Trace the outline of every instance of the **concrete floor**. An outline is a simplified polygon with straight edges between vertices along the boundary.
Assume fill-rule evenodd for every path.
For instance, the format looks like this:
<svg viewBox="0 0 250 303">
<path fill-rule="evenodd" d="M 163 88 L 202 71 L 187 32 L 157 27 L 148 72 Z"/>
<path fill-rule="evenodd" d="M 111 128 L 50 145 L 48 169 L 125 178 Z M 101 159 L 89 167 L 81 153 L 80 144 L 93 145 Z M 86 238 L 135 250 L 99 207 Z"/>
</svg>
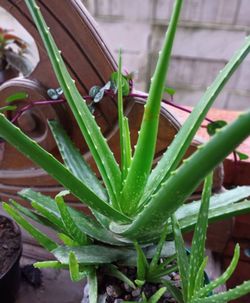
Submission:
<svg viewBox="0 0 250 303">
<path fill-rule="evenodd" d="M 22 279 L 21 286 L 19 290 L 17 299 L 16 303 L 80 303 L 82 298 L 83 286 L 84 282 L 74 283 L 70 280 L 69 272 L 65 270 L 60 270 L 42 269 L 42 284 L 39 288 L 35 288 L 31 285 L 23 278 Z M 21 266 L 34 263 L 35 261 L 31 259 L 23 257 L 21 260 Z"/>
</svg>

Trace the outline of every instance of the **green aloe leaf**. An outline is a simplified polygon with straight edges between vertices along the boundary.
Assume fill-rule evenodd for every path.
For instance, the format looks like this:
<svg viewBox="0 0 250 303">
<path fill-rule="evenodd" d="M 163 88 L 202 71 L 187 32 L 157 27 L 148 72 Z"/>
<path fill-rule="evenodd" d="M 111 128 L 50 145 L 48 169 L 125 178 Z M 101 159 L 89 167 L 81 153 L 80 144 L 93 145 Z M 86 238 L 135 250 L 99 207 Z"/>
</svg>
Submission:
<svg viewBox="0 0 250 303">
<path fill-rule="evenodd" d="M 239 260 L 240 254 L 240 248 L 238 244 L 237 244 L 234 251 L 234 255 L 232 260 L 229 266 L 225 272 L 218 278 L 213 281 L 197 291 L 194 295 L 193 298 L 202 298 L 208 296 L 209 292 L 210 293 L 216 288 L 221 285 L 225 284 L 226 282 L 231 276 L 235 270 Z"/>
<path fill-rule="evenodd" d="M 165 257 L 163 258 L 170 257 L 171 257 L 176 254 L 175 245 L 174 241 L 165 241 L 161 250 L 161 257 Z M 157 253 L 158 247 L 154 245 L 150 245 L 152 246 L 147 247 L 144 249 L 147 259 L 152 259 L 155 255 Z"/>
<path fill-rule="evenodd" d="M 204 274 L 206 266 L 208 261 L 208 257 L 206 257 L 201 264 L 196 274 L 194 286 L 194 290 L 193 293 L 194 293 L 200 290 L 204 285 L 205 279 Z"/>
<path fill-rule="evenodd" d="M 97 277 L 96 270 L 93 268 L 91 272 L 88 274 L 87 279 L 89 287 L 89 303 L 97 303 L 98 295 L 98 288 Z"/>
<path fill-rule="evenodd" d="M 220 207 L 214 208 L 213 209 L 209 211 L 209 223 L 217 221 L 220 221 L 224 219 L 231 218 L 231 217 L 244 214 L 249 213 L 250 209 L 250 201 L 248 200 L 244 200 L 244 201 L 231 204 Z M 184 219 L 180 220 L 180 223 L 182 231 L 188 231 L 192 230 L 197 220 L 197 216 L 191 216 Z"/>
<path fill-rule="evenodd" d="M 85 245 L 87 246 L 75 247 L 60 246 L 56 249 L 52 251 L 55 256 L 62 264 L 67 265 L 69 261 L 68 259 L 70 251 L 73 251 L 77 258 L 79 264 L 109 264 L 113 262 L 119 261 L 119 264 L 126 265 L 126 264 L 131 265 L 136 265 L 136 253 L 133 247 L 129 248 L 117 248 L 100 245 Z M 145 254 L 147 258 L 152 258 L 152 252 L 150 249 L 146 249 Z M 169 252 L 167 248 L 162 255 L 164 257 L 169 257 L 169 254 L 173 254 L 172 249 Z"/>
<path fill-rule="evenodd" d="M 231 76 L 248 54 L 250 50 L 250 35 L 246 40 L 244 44 L 228 63 L 215 79 L 210 87 L 208 88 L 198 104 L 193 110 L 170 146 L 150 175 L 141 203 L 145 203 L 151 195 L 159 189 L 161 183 L 168 179 L 172 171 L 176 169 L 184 156 L 190 144 L 198 129 L 218 95 L 230 78 Z"/>
<path fill-rule="evenodd" d="M 232 217 L 249 213 L 250 209 L 250 204 L 249 200 L 246 200 L 239 202 L 221 206 L 223 207 L 218 206 L 209 211 L 209 217 L 208 219 L 209 223 L 220 221 L 224 219 L 232 218 Z M 198 211 L 194 215 L 183 217 L 179 220 L 178 216 L 177 218 L 179 221 L 182 232 L 185 232 L 193 230 L 197 221 Z M 138 237 L 138 241 L 140 241 L 140 244 L 148 244 L 159 240 L 159 234 L 161 233 L 161 229 L 156 228 L 151 232 L 143 233 L 143 235 Z M 170 225 L 167 234 L 167 239 L 172 238 L 173 234 Z M 115 226 L 116 231 L 118 226 Z M 120 226 L 118 231 L 121 231 Z"/>
<path fill-rule="evenodd" d="M 71 140 L 60 123 L 54 119 L 53 121 L 49 121 L 49 125 L 53 135 L 55 139 L 59 150 L 66 166 L 77 178 L 81 180 L 102 200 L 107 201 L 107 195 L 106 191 L 98 179 L 85 160 L 83 156 Z"/>
<path fill-rule="evenodd" d="M 105 274 L 116 278 L 130 286 L 132 289 L 136 289 L 136 287 L 134 283 L 125 275 L 120 271 L 118 269 L 115 265 L 111 264 L 109 264 L 104 267 Z"/>
<path fill-rule="evenodd" d="M 98 245 L 86 245 L 79 247 L 74 247 L 60 246 L 52 251 L 56 258 L 63 264 L 69 264 L 69 255 L 71 251 L 75 254 L 79 264 L 86 264 L 90 265 L 103 264 L 107 264 L 128 258 L 133 254 L 133 249 L 126 249 L 116 248 Z"/>
<path fill-rule="evenodd" d="M 109 194 L 113 203 L 115 202 L 120 193 L 121 187 L 121 172 L 112 152 L 111 151 L 96 122 L 90 111 L 86 102 L 82 97 L 76 87 L 74 82 L 69 73 L 53 38 L 44 20 L 39 8 L 34 0 L 25 0 L 26 3 L 35 22 L 45 46 L 49 57 L 60 85 L 63 90 L 65 96 L 78 124 L 98 167 Z"/>
<path fill-rule="evenodd" d="M 130 154 L 131 149 L 129 145 L 130 144 L 130 140 L 128 140 L 128 123 L 125 122 L 125 117 L 123 111 L 123 101 L 122 82 L 123 84 L 122 77 L 122 59 L 121 50 L 119 53 L 118 75 L 118 118 L 120 137 L 120 141 L 121 161 L 122 181 L 124 181 L 127 175 L 129 167 L 131 161 Z"/>
<path fill-rule="evenodd" d="M 175 255 L 176 254 L 175 245 L 173 241 L 166 241 L 164 244 L 164 245 L 161 252 L 161 257 L 164 258 L 171 259 L 173 255 Z M 150 244 L 150 246 L 143 247 L 143 251 L 147 259 L 148 260 L 152 259 L 156 253 L 157 247 L 154 245 L 152 245 L 152 240 Z M 132 254 L 124 260 L 120 261 L 120 264 L 127 266 L 136 266 L 137 262 L 137 255 L 135 252 Z M 173 259 L 176 259 L 176 255 L 175 258 Z"/>
<path fill-rule="evenodd" d="M 61 217 L 64 227 L 67 232 L 72 238 L 75 241 L 81 245 L 85 245 L 88 243 L 88 239 L 86 235 L 81 230 L 77 225 L 71 215 L 64 201 L 63 196 L 64 194 L 68 194 L 68 191 L 67 193 L 63 192 L 60 192 L 55 198 Z"/>
<path fill-rule="evenodd" d="M 76 282 L 80 281 L 86 277 L 89 273 L 89 271 L 86 271 L 80 272 L 79 267 L 78 261 L 73 251 L 71 251 L 69 255 L 69 268 L 71 280 L 74 282 Z"/>
<path fill-rule="evenodd" d="M 66 266 L 57 261 L 40 261 L 42 262 L 37 262 L 32 265 L 36 268 L 42 269 L 45 268 L 62 269 L 66 268 L 68 267 L 64 267 Z"/>
<path fill-rule="evenodd" d="M 150 276 L 152 272 L 153 272 L 158 268 L 159 260 L 160 259 L 163 247 L 166 240 L 167 230 L 168 232 L 168 228 L 167 224 L 164 228 L 159 241 L 156 249 L 156 253 L 154 254 L 153 258 L 150 263 L 149 267 L 149 271 L 148 275 Z"/>
<path fill-rule="evenodd" d="M 149 267 L 149 264 L 145 255 L 145 254 L 142 249 L 138 244 L 136 241 L 134 244 L 137 254 L 137 280 L 144 281 L 146 280 L 147 275 Z"/>
<path fill-rule="evenodd" d="M 2 207 L 3 205 L 3 208 L 16 222 L 30 234 L 46 249 L 50 251 L 51 251 L 57 248 L 58 245 L 46 235 L 41 232 L 26 220 L 12 207 L 6 203 L 3 202 Z"/>
<path fill-rule="evenodd" d="M 11 206 L 12 206 L 20 213 L 31 219 L 36 222 L 42 225 L 49 227 L 58 232 L 62 232 L 63 230 L 59 228 L 58 227 L 58 226 L 51 222 L 46 218 L 39 214 L 34 211 L 30 210 L 13 200 L 10 200 L 9 202 Z"/>
<path fill-rule="evenodd" d="M 0 114 L 0 136 L 14 146 L 18 150 L 25 155 L 35 163 L 42 167 L 46 171 L 67 189 L 73 194 L 86 204 L 104 215 L 108 216 L 114 220 L 123 221 L 129 220 L 128 218 L 110 206 L 109 204 L 102 200 L 81 181 L 77 178 L 63 165 L 49 153 L 47 152 L 36 143 L 23 133 L 19 129 L 6 119 L 4 115 Z"/>
<path fill-rule="evenodd" d="M 245 198 L 250 196 L 250 186 L 240 186 L 222 193 L 213 195 L 210 200 L 209 215 L 209 223 L 215 221 L 221 220 L 232 217 L 236 215 L 243 214 L 249 212 L 250 208 L 249 201 L 243 201 L 241 200 Z M 193 230 L 196 223 L 201 203 L 201 201 L 194 201 L 183 205 L 179 207 L 175 213 L 180 225 L 182 231 L 188 231 Z M 159 229 L 155 228 L 151 233 L 147 233 L 144 237 L 140 237 L 140 243 L 146 243 L 155 242 L 159 237 L 161 230 L 159 226 Z M 167 234 L 168 237 L 173 233 L 170 225 Z M 242 202 L 238 203 L 240 201 Z"/>
<path fill-rule="evenodd" d="M 113 233 L 104 228 L 97 222 L 91 218 L 81 213 L 70 207 L 67 207 L 69 212 L 75 223 L 82 232 L 93 238 L 102 242 L 114 245 L 124 245 L 124 242 L 122 242 L 122 237 L 120 241 L 115 237 Z M 30 189 L 24 189 L 18 194 L 22 197 L 32 202 L 33 201 L 52 212 L 56 216 L 60 219 L 60 213 L 56 203 L 53 199 L 48 196 L 43 195 Z"/>
<path fill-rule="evenodd" d="M 173 231 L 176 250 L 177 258 L 177 262 L 181 279 L 182 290 L 184 301 L 187 302 L 188 294 L 188 286 L 189 280 L 188 282 L 189 272 L 189 262 L 186 250 L 185 249 L 185 244 L 183 239 L 178 221 L 175 216 L 174 214 L 172 217 L 172 227 Z"/>
<path fill-rule="evenodd" d="M 216 221 L 228 218 L 234 215 L 241 214 L 245 213 L 249 211 L 250 207 L 249 201 L 243 201 L 241 200 L 250 196 L 250 186 L 240 186 L 222 193 L 213 195 L 210 200 L 209 215 L 209 222 Z M 182 205 L 176 212 L 176 216 L 180 223 L 182 230 L 189 230 L 193 227 L 196 222 L 201 203 L 200 201 L 195 201 L 190 203 Z M 236 203 L 240 201 L 240 203 Z"/>
<path fill-rule="evenodd" d="M 148 299 L 148 303 L 157 303 L 161 298 L 163 296 L 167 289 L 166 287 L 161 287 L 157 292 Z"/>
<path fill-rule="evenodd" d="M 67 235 L 63 233 L 58 233 L 57 235 L 58 237 L 65 245 L 70 246 L 79 246 L 79 243 L 77 242 Z"/>
<path fill-rule="evenodd" d="M 206 176 L 229 154 L 245 139 L 250 135 L 250 112 L 246 113 L 242 114 L 232 123 L 221 129 L 205 144 L 200 146 L 196 152 L 180 166 L 177 170 L 172 172 L 171 177 L 165 182 L 161 186 L 158 192 L 152 196 L 150 201 L 137 217 L 135 219 L 131 225 L 119 226 L 113 224 L 111 228 L 118 233 L 132 238 L 152 232 L 152 226 L 157 226 L 161 227 L 166 221 L 184 202 L 194 191 Z"/>
<path fill-rule="evenodd" d="M 126 117 L 125 116 L 123 120 L 124 136 L 124 141 L 123 145 L 125 150 L 125 160 L 124 158 L 125 163 L 125 167 L 129 168 L 131 164 L 132 158 L 132 152 L 130 136 L 130 132 L 128 118 Z M 128 170 L 127 168 L 126 173 Z"/>
<path fill-rule="evenodd" d="M 182 294 L 181 290 L 174 285 L 169 281 L 162 279 L 162 285 L 166 286 L 167 290 L 169 291 L 178 303 L 184 303 L 183 295 Z"/>
<path fill-rule="evenodd" d="M 158 264 L 156 272 L 157 271 L 159 270 L 159 272 L 164 270 L 166 267 L 170 267 L 169 266 L 172 262 L 176 260 L 176 254 L 175 254 L 171 256 L 170 256 L 164 260 L 163 261 L 162 263 Z"/>
<path fill-rule="evenodd" d="M 218 194 L 214 194 L 210 199 L 210 204 L 209 211 L 210 211 L 216 208 L 226 206 L 233 203 L 240 201 L 250 196 L 250 186 L 241 186 L 234 188 Z M 183 205 L 176 211 L 176 215 L 179 221 L 191 216 L 194 215 L 197 217 L 201 204 L 201 200 L 197 200 Z"/>
<path fill-rule="evenodd" d="M 208 223 L 209 205 L 212 188 L 213 178 L 213 173 L 210 173 L 206 178 L 204 184 L 202 195 L 202 200 L 197 222 L 195 228 L 191 248 L 189 268 L 188 289 L 188 300 L 190 300 L 193 295 L 195 288 L 195 279 L 198 271 L 204 260 L 205 245 Z"/>
<path fill-rule="evenodd" d="M 31 204 L 32 207 L 53 224 L 57 226 L 57 229 L 61 230 L 65 232 L 66 230 L 60 217 L 59 217 L 55 214 L 54 213 L 50 208 L 45 207 L 39 203 L 35 202 L 37 201 L 32 201 Z"/>
<path fill-rule="evenodd" d="M 193 302 L 190 303 L 204 303 L 225 302 L 229 302 L 233 300 L 235 300 L 249 293 L 250 291 L 250 281 L 248 281 L 232 289 L 227 290 L 227 292 L 223 292 L 206 298 L 197 298 L 191 301 Z"/>
<path fill-rule="evenodd" d="M 109 230 L 109 226 L 111 222 L 111 221 L 108 217 L 104 216 L 98 212 L 92 209 L 91 210 L 92 214 L 93 214 L 99 223 L 104 229 Z"/>
<path fill-rule="evenodd" d="M 168 28 L 162 50 L 159 55 L 159 58 L 150 88 L 149 94 L 145 109 L 137 144 L 131 164 L 131 166 L 124 184 L 121 200 L 123 211 L 130 215 L 134 214 L 137 208 L 145 187 L 151 169 L 154 156 L 157 137 L 160 110 L 162 97 L 164 92 L 166 75 L 168 70 L 172 47 L 183 0 L 176 0 L 175 3 L 172 16 Z"/>
<path fill-rule="evenodd" d="M 160 279 L 165 277 L 165 276 L 169 275 L 174 272 L 178 271 L 178 266 L 176 265 L 170 265 L 169 267 L 161 270 L 159 270 L 149 275 L 149 277 L 147 279 L 148 282 L 156 283 L 155 282 L 160 280 Z"/>
</svg>

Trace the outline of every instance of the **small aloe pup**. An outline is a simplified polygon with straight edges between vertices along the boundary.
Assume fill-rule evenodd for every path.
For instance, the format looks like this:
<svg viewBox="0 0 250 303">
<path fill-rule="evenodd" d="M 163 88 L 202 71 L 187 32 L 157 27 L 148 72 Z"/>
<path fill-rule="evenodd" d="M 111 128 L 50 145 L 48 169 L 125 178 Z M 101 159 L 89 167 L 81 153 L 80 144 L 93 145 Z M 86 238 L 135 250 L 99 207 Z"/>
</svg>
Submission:
<svg viewBox="0 0 250 303">
<path fill-rule="evenodd" d="M 228 268 L 220 277 L 209 283 L 204 283 L 204 271 L 208 260 L 204 257 L 206 233 L 208 223 L 210 196 L 211 196 L 212 180 L 212 173 L 206 177 L 202 195 L 202 200 L 199 212 L 192 242 L 190 256 L 187 255 L 184 245 L 184 242 L 182 237 L 179 223 L 176 214 L 172 215 L 172 227 L 174 235 L 178 266 L 182 285 L 182 292 L 177 288 L 172 285 L 168 285 L 169 281 L 164 283 L 172 292 L 178 303 L 202 303 L 225 302 L 229 302 L 242 296 L 248 293 L 250 289 L 250 280 L 235 288 L 223 293 L 212 295 L 212 291 L 221 285 L 223 285 L 232 275 L 237 265 L 240 254 L 240 249 L 238 244 L 236 245 L 233 258 Z"/>
<path fill-rule="evenodd" d="M 180 302 L 227 302 L 250 291 L 250 286 L 248 282 L 220 297 L 209 297 L 211 290 L 228 278 L 237 260 L 239 252 L 237 246 L 235 256 L 229 268 L 220 279 L 204 287 L 203 273 L 206 263 L 203 255 L 207 221 L 220 219 L 250 211 L 250 202 L 245 200 L 250 194 L 250 187 L 239 187 L 209 198 L 211 189 L 211 171 L 250 134 L 250 111 L 240 115 L 236 121 L 218 130 L 208 143 L 201 145 L 195 153 L 181 164 L 182 159 L 198 129 L 216 98 L 233 73 L 250 51 L 250 37 L 247 37 L 243 45 L 219 74 L 203 96 L 173 141 L 156 166 L 152 169 L 158 129 L 161 102 L 174 38 L 183 0 L 175 0 L 173 12 L 151 84 L 148 99 L 146 103 L 137 144 L 133 153 L 131 148 L 128 119 L 124 116 L 123 109 L 121 58 L 119 56 L 118 87 L 118 116 L 121 152 L 120 166 L 116 161 L 87 104 L 78 91 L 67 69 L 37 5 L 34 0 L 25 0 L 45 45 L 59 83 L 91 153 L 99 170 L 102 180 L 98 180 L 57 120 L 48 122 L 62 156 L 64 163 L 60 162 L 8 121 L 4 115 L 0 113 L 0 137 L 7 141 L 41 167 L 65 187 L 65 191 L 57 195 L 54 199 L 28 189 L 22 191 L 19 195 L 31 202 L 33 210 L 26 209 L 14 201 L 3 205 L 4 209 L 45 248 L 54 254 L 56 260 L 36 263 L 37 267 L 69 268 L 72 280 L 76 281 L 87 277 L 89 288 L 89 302 L 94 303 L 98 299 L 97 275 L 101 272 L 121 280 L 132 289 L 140 289 L 142 302 L 159 302 L 167 289 Z M 91 210 L 93 217 L 87 216 L 64 204 L 64 196 L 69 192 L 74 195 Z M 25 216 L 54 229 L 65 245 L 58 244 L 27 221 Z M 195 226 L 198 217 L 190 258 L 186 256 L 180 231 L 187 231 Z M 183 204 L 205 178 L 206 180 L 202 200 L 187 204 Z M 164 278 L 169 273 L 176 270 L 176 256 L 182 287 L 181 291 Z M 132 278 L 119 269 L 118 263 L 127 266 L 137 266 Z M 148 283 L 153 283 L 160 287 L 154 294 L 146 295 L 143 287 Z M 172 242 L 164 240 L 174 238 L 176 253 Z"/>
</svg>

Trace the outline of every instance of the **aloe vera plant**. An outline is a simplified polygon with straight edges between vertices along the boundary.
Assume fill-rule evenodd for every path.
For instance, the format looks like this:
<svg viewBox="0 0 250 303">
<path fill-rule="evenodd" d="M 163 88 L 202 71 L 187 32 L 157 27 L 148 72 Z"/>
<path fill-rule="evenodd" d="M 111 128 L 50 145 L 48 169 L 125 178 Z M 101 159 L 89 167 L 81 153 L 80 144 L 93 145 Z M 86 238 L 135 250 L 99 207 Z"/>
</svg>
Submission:
<svg viewBox="0 0 250 303">
<path fill-rule="evenodd" d="M 7 141 L 41 167 L 65 187 L 66 191 L 58 194 L 54 199 L 28 189 L 21 191 L 20 195 L 31 203 L 33 210 L 25 208 L 14 201 L 3 204 L 4 209 L 43 246 L 54 254 L 56 260 L 35 263 L 36 267 L 69 268 L 72 280 L 77 281 L 87 277 L 89 284 L 89 301 L 93 303 L 97 301 L 97 273 L 101 268 L 108 274 L 121 280 L 133 288 L 141 287 L 147 282 L 161 282 L 163 286 L 150 299 L 142 295 L 142 301 L 157 302 L 166 290 L 170 291 L 178 302 L 227 302 L 250 291 L 250 283 L 248 282 L 226 293 L 208 297 L 211 291 L 219 285 L 225 283 L 235 267 L 239 256 L 239 249 L 237 245 L 233 260 L 227 271 L 218 279 L 204 286 L 204 271 L 206 264 L 204 257 L 205 236 L 208 221 L 217 220 L 250 211 L 250 202 L 246 199 L 250 194 L 250 186 L 239 187 L 211 197 L 212 170 L 250 134 L 250 112 L 243 113 L 233 123 L 218 130 L 208 143 L 199 146 L 198 150 L 181 164 L 181 161 L 198 129 L 216 98 L 233 73 L 250 51 L 250 37 L 247 37 L 243 45 L 219 74 L 208 89 L 154 169 L 152 167 L 159 123 L 160 108 L 173 42 L 183 0 L 176 0 L 162 50 L 159 54 L 159 58 L 146 104 L 136 147 L 132 155 L 128 120 L 123 111 L 122 72 L 122 59 L 119 55 L 118 82 L 118 117 L 120 136 L 121 157 L 120 166 L 116 161 L 89 108 L 77 89 L 73 80 L 67 70 L 60 53 L 35 1 L 25 0 L 45 45 L 59 83 L 102 177 L 102 182 L 97 178 L 58 121 L 48 121 L 49 125 L 56 141 L 64 163 L 59 161 L 23 133 L 0 113 L 0 137 Z M 89 207 L 95 218 L 87 216 L 66 205 L 63 197 L 70 192 Z M 55 230 L 64 245 L 58 244 L 27 221 L 25 216 Z M 176 264 L 172 262 L 176 257 L 183 287 L 181 291 L 163 277 L 170 272 L 176 270 Z M 181 232 L 195 228 L 195 232 L 190 257 L 185 250 Z M 137 265 L 136 280 L 132 281 L 117 268 L 117 263 Z M 183 204 L 205 178 L 202 200 Z M 166 240 L 174 238 L 175 250 L 171 241 Z"/>
</svg>

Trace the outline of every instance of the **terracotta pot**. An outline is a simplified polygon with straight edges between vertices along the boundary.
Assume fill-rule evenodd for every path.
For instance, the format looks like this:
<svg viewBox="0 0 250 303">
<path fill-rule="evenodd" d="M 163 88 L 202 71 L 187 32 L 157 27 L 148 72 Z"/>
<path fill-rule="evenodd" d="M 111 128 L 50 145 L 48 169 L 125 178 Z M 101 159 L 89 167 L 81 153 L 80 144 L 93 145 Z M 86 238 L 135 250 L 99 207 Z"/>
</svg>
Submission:
<svg viewBox="0 0 250 303">
<path fill-rule="evenodd" d="M 19 74 L 20 73 L 16 70 L 12 68 L 7 68 L 9 69 L 0 70 L 0 85 L 7 81 L 8 80 L 9 80 L 18 76 Z"/>
<path fill-rule="evenodd" d="M 19 227 L 13 221 L 6 217 L 0 215 L 0 247 L 1 251 L 7 249 L 9 253 L 5 256 L 4 263 L 0 260 L 0 264 L 4 264 L 4 268 L 0 272 L 0 299 L 1 303 L 14 303 L 20 284 L 21 273 L 19 265 L 19 261 L 21 256 L 22 251 L 21 236 L 21 232 Z M 0 258 L 5 254 L 2 251 L 2 255 L 0 252 Z M 6 228 L 6 221 L 8 225 L 8 228 Z M 14 240 L 15 244 L 11 245 Z M 10 248 L 5 248 L 8 246 Z M 8 230 L 8 232 L 5 231 Z M 8 243 L 8 245 L 5 244 Z"/>
</svg>

